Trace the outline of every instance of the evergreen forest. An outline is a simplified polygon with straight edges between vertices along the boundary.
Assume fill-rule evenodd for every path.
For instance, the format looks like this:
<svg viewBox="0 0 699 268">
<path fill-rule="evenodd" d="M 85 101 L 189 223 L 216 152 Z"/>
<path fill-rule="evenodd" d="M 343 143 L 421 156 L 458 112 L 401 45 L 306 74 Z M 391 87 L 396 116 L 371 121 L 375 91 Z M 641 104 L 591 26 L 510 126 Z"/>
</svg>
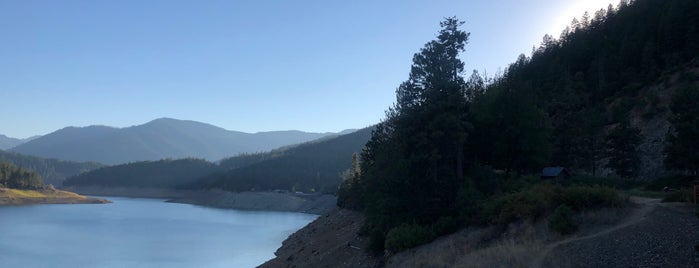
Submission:
<svg viewBox="0 0 699 268">
<path fill-rule="evenodd" d="M 699 68 L 699 2 L 688 0 L 622 0 L 619 4 L 575 19 L 558 37 L 544 36 L 541 45 L 533 48 L 530 56 L 523 54 L 504 71 L 492 77 L 482 76 L 476 70 L 466 76 L 461 55 L 466 50 L 470 36 L 463 21 L 453 17 L 444 20 L 436 37 L 414 55 L 408 79 L 397 87 L 395 104 L 387 109 L 385 119 L 373 130 L 371 138 L 351 169 L 339 191 L 338 204 L 343 207 L 363 211 L 366 219 L 362 233 L 370 236 L 372 250 L 393 252 L 421 244 L 466 225 L 503 224 L 518 220 L 545 216 L 561 206 L 557 213 L 566 215 L 568 207 L 577 212 L 598 207 L 618 205 L 621 199 L 615 189 L 597 184 L 543 183 L 538 176 L 545 166 L 561 166 L 578 175 L 592 177 L 604 176 L 629 181 L 657 179 L 660 174 L 696 175 L 699 162 L 698 138 Z"/>
</svg>

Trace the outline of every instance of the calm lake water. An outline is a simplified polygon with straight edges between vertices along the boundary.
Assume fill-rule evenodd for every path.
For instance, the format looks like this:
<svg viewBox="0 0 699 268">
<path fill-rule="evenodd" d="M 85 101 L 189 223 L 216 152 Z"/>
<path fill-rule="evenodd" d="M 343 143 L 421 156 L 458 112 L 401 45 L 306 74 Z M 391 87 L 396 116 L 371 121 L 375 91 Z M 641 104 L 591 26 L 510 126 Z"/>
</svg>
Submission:
<svg viewBox="0 0 699 268">
<path fill-rule="evenodd" d="M 162 200 L 148 199 L 107 197 L 113 204 L 57 205 L 40 205 L 13 207 L 0 207 L 0 267 L 254 267 L 274 257 L 274 252 L 289 235 L 315 219 L 316 215 L 296 213 L 243 211 L 207 208 L 185 204 L 166 203 Z"/>
</svg>

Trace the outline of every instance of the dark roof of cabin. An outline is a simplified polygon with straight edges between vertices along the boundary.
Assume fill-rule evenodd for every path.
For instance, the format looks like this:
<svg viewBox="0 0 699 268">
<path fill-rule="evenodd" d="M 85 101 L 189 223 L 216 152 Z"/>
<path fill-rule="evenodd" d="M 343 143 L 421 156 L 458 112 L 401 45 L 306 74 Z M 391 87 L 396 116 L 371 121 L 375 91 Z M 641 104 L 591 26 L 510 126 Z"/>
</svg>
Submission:
<svg viewBox="0 0 699 268">
<path fill-rule="evenodd" d="M 545 167 L 542 172 L 542 176 L 545 177 L 556 177 L 560 175 L 566 169 L 563 167 Z"/>
</svg>

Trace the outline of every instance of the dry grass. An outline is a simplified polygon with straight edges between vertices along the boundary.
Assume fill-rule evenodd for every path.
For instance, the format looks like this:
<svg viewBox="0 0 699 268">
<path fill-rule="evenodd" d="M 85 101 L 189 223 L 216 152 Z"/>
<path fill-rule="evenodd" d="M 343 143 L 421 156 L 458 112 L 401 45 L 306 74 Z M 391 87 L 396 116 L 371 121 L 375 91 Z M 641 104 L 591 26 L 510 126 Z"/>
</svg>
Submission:
<svg viewBox="0 0 699 268">
<path fill-rule="evenodd" d="M 505 230 L 495 228 L 465 229 L 451 235 L 440 238 L 429 244 L 391 256 L 387 263 L 387 267 L 530 267 L 532 263 L 549 245 L 570 237 L 564 237 L 552 232 L 548 228 L 545 220 L 540 220 L 536 222 L 523 222 L 510 224 Z M 619 223 L 631 214 L 631 205 L 617 208 L 607 208 L 594 211 L 588 211 L 577 215 L 577 220 L 580 224 L 580 229 L 574 236 L 584 236 L 610 228 Z"/>
<path fill-rule="evenodd" d="M 0 194 L 4 197 L 25 198 L 44 198 L 47 196 L 46 195 L 38 191 L 34 190 L 29 190 L 9 189 L 4 190 L 6 191 L 0 192 Z"/>
<path fill-rule="evenodd" d="M 85 198 L 85 197 L 74 193 L 65 191 L 57 190 L 31 190 L 9 189 L 3 189 L 0 193 L 0 197 L 13 198 Z"/>
<path fill-rule="evenodd" d="M 105 200 L 90 198 L 70 192 L 50 188 L 39 190 L 24 190 L 16 189 L 0 188 L 0 205 L 23 205 L 45 203 L 103 203 L 108 202 Z"/>
</svg>

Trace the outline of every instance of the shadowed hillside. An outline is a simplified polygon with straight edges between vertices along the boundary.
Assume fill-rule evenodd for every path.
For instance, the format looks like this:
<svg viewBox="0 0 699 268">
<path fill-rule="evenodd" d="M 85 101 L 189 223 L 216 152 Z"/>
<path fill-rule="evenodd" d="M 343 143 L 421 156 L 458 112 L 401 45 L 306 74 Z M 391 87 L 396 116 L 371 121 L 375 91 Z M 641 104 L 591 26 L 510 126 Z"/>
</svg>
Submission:
<svg viewBox="0 0 699 268">
<path fill-rule="evenodd" d="M 352 133 L 321 141 L 303 144 L 283 150 L 255 155 L 245 155 L 224 160 L 221 164 L 231 167 L 239 167 L 223 173 L 211 175 L 191 185 L 195 188 L 218 188 L 231 191 L 266 190 L 279 189 L 293 191 L 335 193 L 341 180 L 340 174 L 350 167 L 353 153 L 360 153 L 371 134 L 371 128 L 365 128 Z"/>
</svg>

